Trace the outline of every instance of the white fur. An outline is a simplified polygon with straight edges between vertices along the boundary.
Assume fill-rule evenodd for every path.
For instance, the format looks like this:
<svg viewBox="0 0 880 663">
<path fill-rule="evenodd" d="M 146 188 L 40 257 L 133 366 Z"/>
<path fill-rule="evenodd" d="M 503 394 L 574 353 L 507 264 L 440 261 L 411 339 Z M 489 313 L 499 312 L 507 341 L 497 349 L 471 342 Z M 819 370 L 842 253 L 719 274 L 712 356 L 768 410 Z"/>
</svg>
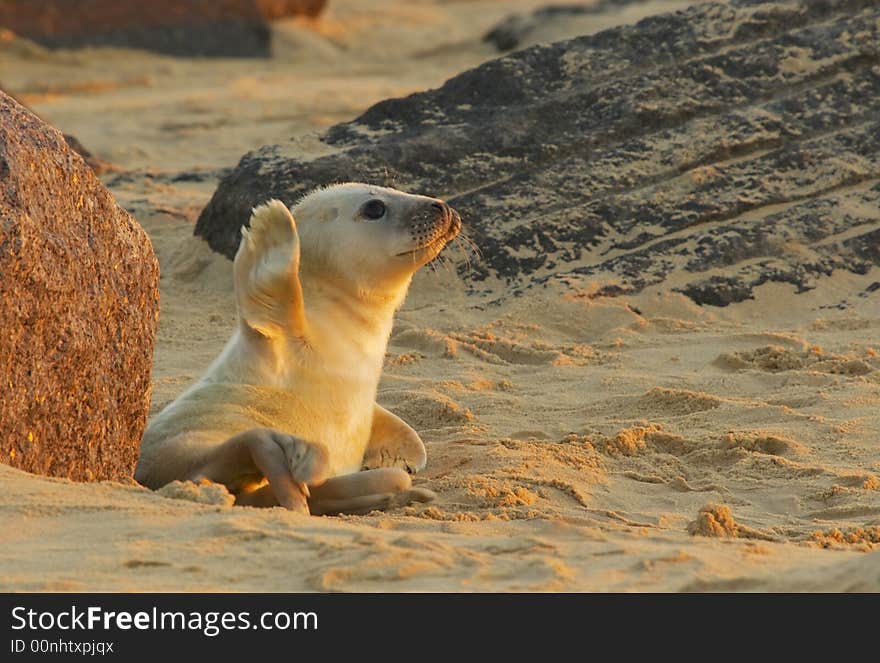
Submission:
<svg viewBox="0 0 880 663">
<path fill-rule="evenodd" d="M 136 476 L 145 485 L 156 486 L 184 477 L 210 450 L 236 434 L 254 427 L 269 427 L 324 445 L 329 450 L 330 476 L 359 471 L 369 439 L 377 389 L 394 313 L 403 301 L 414 271 L 437 254 L 445 242 L 423 249 L 415 246 L 406 226 L 407 215 L 435 200 L 362 184 L 344 184 L 321 189 L 300 200 L 291 213 L 277 200 L 255 209 L 248 230 L 244 229 L 234 265 L 239 324 L 226 346 L 202 377 L 152 420 L 144 436 Z M 389 212 L 384 222 L 365 219 L 358 214 L 363 204 L 374 197 L 385 201 Z"/>
</svg>

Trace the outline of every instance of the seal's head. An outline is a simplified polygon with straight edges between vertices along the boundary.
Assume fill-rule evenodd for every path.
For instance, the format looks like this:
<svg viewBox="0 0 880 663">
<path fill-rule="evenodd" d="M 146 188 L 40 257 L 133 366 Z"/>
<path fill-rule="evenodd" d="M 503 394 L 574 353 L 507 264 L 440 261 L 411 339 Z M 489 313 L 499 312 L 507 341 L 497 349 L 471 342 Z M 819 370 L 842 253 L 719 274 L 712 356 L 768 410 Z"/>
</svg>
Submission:
<svg viewBox="0 0 880 663">
<path fill-rule="evenodd" d="M 460 215 L 442 200 L 360 183 L 345 183 L 320 189 L 306 196 L 293 208 L 302 247 L 302 268 L 304 273 L 332 273 L 354 280 L 363 288 L 369 290 L 395 290 L 407 284 L 415 271 L 438 255 L 447 243 L 457 235 L 461 227 Z"/>
</svg>

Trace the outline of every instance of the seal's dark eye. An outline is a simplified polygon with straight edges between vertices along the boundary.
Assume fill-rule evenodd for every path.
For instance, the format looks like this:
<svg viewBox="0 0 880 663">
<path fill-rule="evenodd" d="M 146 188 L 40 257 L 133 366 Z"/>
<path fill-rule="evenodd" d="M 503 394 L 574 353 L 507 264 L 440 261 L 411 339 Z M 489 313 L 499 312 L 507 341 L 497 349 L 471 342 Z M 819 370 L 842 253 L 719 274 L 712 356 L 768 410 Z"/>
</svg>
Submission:
<svg viewBox="0 0 880 663">
<path fill-rule="evenodd" d="M 386 207 L 382 201 L 377 199 L 373 199 L 364 204 L 361 210 L 361 214 L 368 219 L 375 220 L 380 218 L 385 215 Z"/>
</svg>

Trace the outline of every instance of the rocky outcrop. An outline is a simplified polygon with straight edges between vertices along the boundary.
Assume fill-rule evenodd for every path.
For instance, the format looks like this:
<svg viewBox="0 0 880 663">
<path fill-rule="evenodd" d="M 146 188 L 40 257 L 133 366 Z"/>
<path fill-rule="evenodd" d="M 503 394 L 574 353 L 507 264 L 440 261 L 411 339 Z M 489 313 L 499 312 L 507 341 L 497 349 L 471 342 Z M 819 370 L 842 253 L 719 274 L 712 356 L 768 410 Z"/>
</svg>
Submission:
<svg viewBox="0 0 880 663">
<path fill-rule="evenodd" d="M 467 71 L 434 90 L 378 103 L 353 122 L 332 127 L 323 139 L 338 151 L 311 161 L 300 161 L 276 145 L 247 154 L 221 183 L 195 228 L 218 251 L 232 257 L 250 207 L 273 196 L 291 202 L 314 186 L 349 179 L 384 182 L 389 172 L 396 187 L 446 198 L 462 215 L 466 228 L 484 255 L 465 275 L 474 292 L 497 280 L 513 295 L 552 281 L 601 296 L 635 292 L 664 283 L 701 304 L 722 306 L 752 297 L 756 285 L 784 281 L 803 293 L 835 269 L 865 273 L 880 260 L 880 7 L 871 0 L 833 0 L 794 2 L 707 3 L 590 36 L 522 50 Z"/>
<path fill-rule="evenodd" d="M 82 144 L 76 137 L 69 134 L 63 134 L 65 140 L 70 147 L 82 157 L 95 173 L 99 175 L 109 171 L 113 168 L 111 164 L 97 157 Z M 26 107 L 32 113 L 37 115 L 35 111 L 22 102 L 19 98 L 6 89 L 4 85 L 0 81 L 0 93 L 4 93 L 21 105 Z"/>
<path fill-rule="evenodd" d="M 316 16 L 323 10 L 327 0 L 152 0 L 148 2 L 127 0 L 0 0 L 0 26 L 48 47 L 73 47 L 89 45 L 137 48 L 184 56 L 207 56 L 248 57 L 270 55 L 271 38 L 268 22 L 280 18 L 294 16 Z"/>
<path fill-rule="evenodd" d="M 90 168 L 98 175 L 105 173 L 113 168 L 110 163 L 97 157 L 80 142 L 76 137 L 69 134 L 62 134 L 69 147 L 79 154 Z"/>
<path fill-rule="evenodd" d="M 82 480 L 131 478 L 148 410 L 153 342 L 158 318 L 158 265 L 149 240 L 135 220 L 122 210 L 80 157 L 71 150 L 60 133 L 0 91 L 0 330 L 0 461 L 31 472 Z"/>
<path fill-rule="evenodd" d="M 551 42 L 597 32 L 596 24 L 611 27 L 608 23 L 609 18 L 616 14 L 622 19 L 616 22 L 623 23 L 630 21 L 623 20 L 627 9 L 646 4 L 643 0 L 595 0 L 590 2 L 551 4 L 528 13 L 518 13 L 508 16 L 491 29 L 484 37 L 484 41 L 491 43 L 500 51 L 517 49 L 540 42 Z M 698 3 L 698 0 L 679 2 L 675 0 L 666 0 L 666 11 Z M 659 12 L 656 0 L 652 4 L 653 13 Z"/>
</svg>

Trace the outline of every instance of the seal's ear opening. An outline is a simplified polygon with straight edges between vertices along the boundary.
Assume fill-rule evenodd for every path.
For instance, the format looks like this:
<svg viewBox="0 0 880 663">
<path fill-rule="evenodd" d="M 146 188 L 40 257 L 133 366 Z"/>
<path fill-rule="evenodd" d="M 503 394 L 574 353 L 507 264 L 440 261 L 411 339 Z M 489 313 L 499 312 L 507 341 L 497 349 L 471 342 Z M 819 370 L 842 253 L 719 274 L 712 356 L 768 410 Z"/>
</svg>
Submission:
<svg viewBox="0 0 880 663">
<path fill-rule="evenodd" d="M 234 260 L 233 271 L 239 319 L 249 329 L 265 337 L 303 336 L 305 323 L 301 287 L 299 279 L 300 244 L 293 216 L 283 202 L 274 199 L 254 209 L 248 227 L 241 227 L 242 238 Z"/>
</svg>

